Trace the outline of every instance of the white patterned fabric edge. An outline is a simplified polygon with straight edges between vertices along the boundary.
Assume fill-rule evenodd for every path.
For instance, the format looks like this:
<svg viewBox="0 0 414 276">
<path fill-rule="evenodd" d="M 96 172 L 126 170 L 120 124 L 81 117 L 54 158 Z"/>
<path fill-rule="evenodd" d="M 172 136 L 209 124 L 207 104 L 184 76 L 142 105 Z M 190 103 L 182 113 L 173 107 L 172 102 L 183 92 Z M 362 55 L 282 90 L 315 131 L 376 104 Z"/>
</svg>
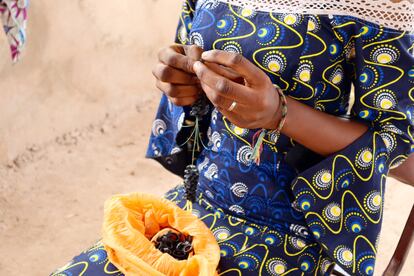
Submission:
<svg viewBox="0 0 414 276">
<path fill-rule="evenodd" d="M 321 0 L 317 1 L 313 0 L 200 0 L 201 3 L 210 2 L 210 5 L 215 2 L 221 2 L 245 8 L 249 8 L 256 11 L 282 13 L 310 14 L 321 15 L 341 15 L 352 16 L 370 22 L 377 24 L 384 27 L 401 31 L 414 32 L 414 4 L 406 0 L 396 3 L 386 0 Z"/>
</svg>

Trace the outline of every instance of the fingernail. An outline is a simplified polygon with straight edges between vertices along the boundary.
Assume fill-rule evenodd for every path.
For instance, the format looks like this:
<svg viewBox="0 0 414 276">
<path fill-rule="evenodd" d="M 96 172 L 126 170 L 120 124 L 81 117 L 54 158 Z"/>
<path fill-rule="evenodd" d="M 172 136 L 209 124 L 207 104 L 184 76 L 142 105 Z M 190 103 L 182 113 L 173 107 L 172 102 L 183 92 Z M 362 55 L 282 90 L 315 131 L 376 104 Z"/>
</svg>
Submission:
<svg viewBox="0 0 414 276">
<path fill-rule="evenodd" d="M 201 56 L 203 60 L 204 59 L 208 59 L 211 55 L 211 51 L 207 51 L 203 52 Z"/>
<path fill-rule="evenodd" d="M 202 66 L 202 63 L 200 61 L 196 61 L 193 66 L 194 71 L 196 72 L 200 70 Z"/>
</svg>

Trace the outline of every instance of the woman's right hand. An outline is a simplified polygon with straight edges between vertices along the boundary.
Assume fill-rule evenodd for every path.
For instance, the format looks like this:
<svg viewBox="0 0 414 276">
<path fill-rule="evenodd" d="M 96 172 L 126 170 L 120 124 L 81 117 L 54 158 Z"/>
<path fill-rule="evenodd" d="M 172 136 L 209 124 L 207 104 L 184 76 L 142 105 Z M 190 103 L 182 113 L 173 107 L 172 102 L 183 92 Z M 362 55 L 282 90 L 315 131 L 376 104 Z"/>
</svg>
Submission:
<svg viewBox="0 0 414 276">
<path fill-rule="evenodd" d="M 161 49 L 158 54 L 158 62 L 153 69 L 153 74 L 156 79 L 156 86 L 170 99 L 172 103 L 178 106 L 183 106 L 192 105 L 199 97 L 202 90 L 199 79 L 195 74 L 193 68 L 194 62 L 200 59 L 203 51 L 200 47 L 193 45 L 174 45 Z"/>
</svg>

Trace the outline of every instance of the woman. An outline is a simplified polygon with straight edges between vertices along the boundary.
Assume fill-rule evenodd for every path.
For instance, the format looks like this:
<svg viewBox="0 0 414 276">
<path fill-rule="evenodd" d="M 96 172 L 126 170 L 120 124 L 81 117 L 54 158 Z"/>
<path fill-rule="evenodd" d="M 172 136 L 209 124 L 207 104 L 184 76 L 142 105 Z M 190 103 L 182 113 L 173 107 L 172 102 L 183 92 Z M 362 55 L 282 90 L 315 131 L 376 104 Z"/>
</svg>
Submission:
<svg viewBox="0 0 414 276">
<path fill-rule="evenodd" d="M 410 33 L 414 16 L 414 6 L 408 1 L 397 2 L 388 0 L 364 1 L 294 1 L 185 0 L 176 37 L 177 44 L 164 49 L 159 54 L 159 62 L 154 69 L 158 88 L 164 92 L 152 130 L 147 156 L 156 159 L 172 172 L 184 176 L 185 184 L 168 192 L 165 197 L 198 216 L 211 230 L 220 246 L 221 258 L 218 269 L 219 275 L 328 275 L 334 263 L 353 275 L 373 275 L 376 251 L 382 220 L 384 183 L 389 170 L 400 165 L 413 150 L 414 88 L 414 35 Z M 69 265 L 58 271 L 59 275 L 106 275 L 109 262 L 102 247 L 97 246 L 75 258 Z M 355 87 L 355 103 L 348 107 L 352 83 Z M 101 255 L 100 261 L 89 257 L 98 251 Z M 196 194 L 193 180 L 198 174 Z"/>
</svg>

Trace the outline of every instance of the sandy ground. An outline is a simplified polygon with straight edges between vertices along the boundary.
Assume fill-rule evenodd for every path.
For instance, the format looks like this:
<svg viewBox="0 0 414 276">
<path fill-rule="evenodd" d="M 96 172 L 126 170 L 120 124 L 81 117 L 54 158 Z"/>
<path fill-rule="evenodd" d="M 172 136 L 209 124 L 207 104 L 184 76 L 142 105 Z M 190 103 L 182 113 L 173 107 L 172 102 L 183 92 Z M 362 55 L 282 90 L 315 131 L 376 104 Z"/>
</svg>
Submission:
<svg viewBox="0 0 414 276">
<path fill-rule="evenodd" d="M 121 114 L 106 117 L 95 123 L 86 125 L 57 137 L 41 145 L 33 146 L 26 150 L 10 165 L 0 169 L 0 185 L 1 189 L 0 204 L 0 256 L 0 275 L 46 275 L 59 265 L 63 265 L 70 257 L 89 245 L 99 237 L 102 218 L 102 209 L 104 200 L 114 194 L 141 191 L 160 195 L 175 184 L 179 183 L 179 179 L 166 173 L 156 163 L 143 158 L 148 133 L 139 127 L 148 126 L 153 115 L 150 108 L 140 109 L 132 107 Z"/>
<path fill-rule="evenodd" d="M 56 1 L 38 0 L 31 3 L 32 18 L 29 27 L 29 44 L 23 60 L 17 65 L 11 67 L 4 39 L 0 38 L 0 254 L 0 275 L 47 275 L 57 267 L 66 263 L 72 256 L 91 244 L 99 237 L 104 200 L 113 194 L 140 191 L 161 195 L 169 188 L 181 182 L 178 178 L 169 174 L 153 161 L 144 159 L 145 148 L 159 95 L 153 86 L 151 68 L 157 49 L 171 42 L 176 23 L 180 0 L 146 0 L 136 1 L 128 0 L 100 3 L 90 0 Z M 390 258 L 414 200 L 414 189 L 390 180 L 386 193 L 384 226 L 379 251 L 377 275 L 384 269 Z M 406 263 L 402 275 L 414 275 L 414 263 Z M 413 249 L 408 258 L 414 260 Z"/>
</svg>

